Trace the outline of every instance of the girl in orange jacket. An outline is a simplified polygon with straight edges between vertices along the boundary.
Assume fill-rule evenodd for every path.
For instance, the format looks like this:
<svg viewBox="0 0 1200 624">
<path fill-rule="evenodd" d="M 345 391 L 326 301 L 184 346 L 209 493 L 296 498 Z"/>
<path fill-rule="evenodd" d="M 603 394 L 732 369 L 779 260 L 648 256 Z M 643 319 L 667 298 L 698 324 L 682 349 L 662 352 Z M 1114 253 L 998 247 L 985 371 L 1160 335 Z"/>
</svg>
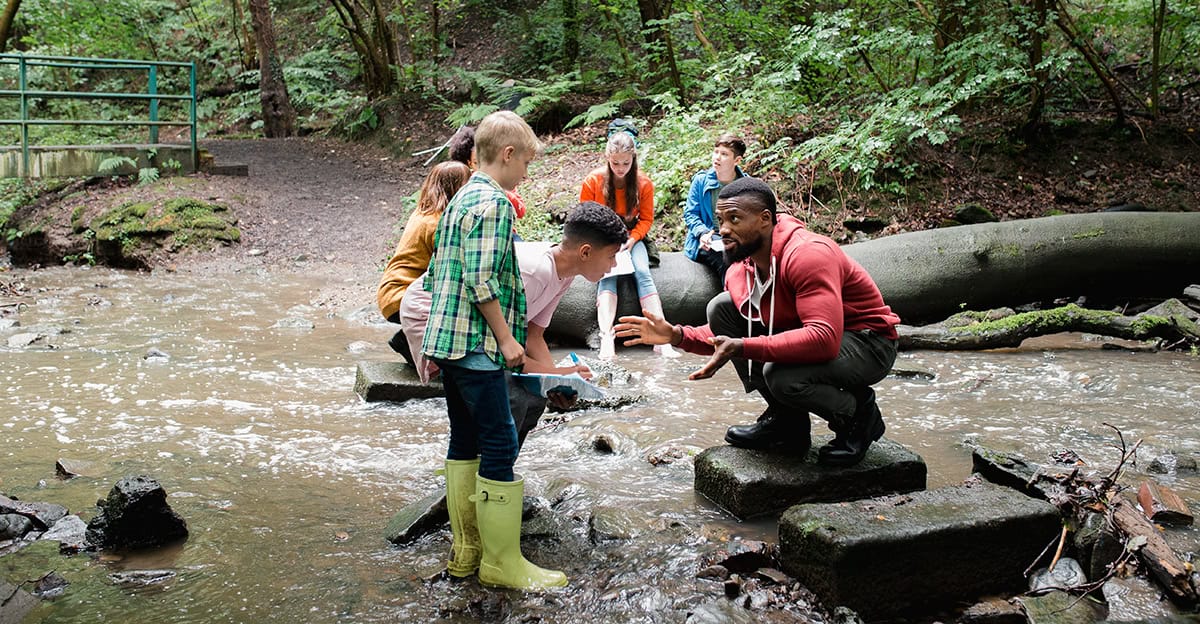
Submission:
<svg viewBox="0 0 1200 624">
<path fill-rule="evenodd" d="M 649 177 L 639 171 L 635 140 L 629 131 L 617 131 L 609 137 L 605 148 L 606 165 L 591 172 L 583 182 L 579 201 L 594 201 L 609 207 L 624 221 L 629 232 L 629 238 L 622 248 L 622 252 L 629 252 L 637 287 L 641 310 L 645 316 L 663 318 L 662 304 L 651 275 L 644 239 L 652 226 L 654 217 L 653 184 Z M 612 328 L 617 307 L 617 275 L 612 275 L 601 280 L 598 285 L 597 302 L 597 319 L 601 336 L 599 357 L 604 360 L 614 358 L 614 336 Z M 677 357 L 678 353 L 668 345 L 656 346 L 655 351 L 669 357 Z"/>
</svg>

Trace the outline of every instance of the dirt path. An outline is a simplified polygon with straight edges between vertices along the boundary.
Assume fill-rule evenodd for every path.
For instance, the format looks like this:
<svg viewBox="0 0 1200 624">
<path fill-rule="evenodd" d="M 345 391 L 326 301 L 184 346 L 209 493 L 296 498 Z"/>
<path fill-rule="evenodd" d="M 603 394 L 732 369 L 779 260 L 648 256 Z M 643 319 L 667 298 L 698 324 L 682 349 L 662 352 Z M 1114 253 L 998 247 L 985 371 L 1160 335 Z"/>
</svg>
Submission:
<svg viewBox="0 0 1200 624">
<path fill-rule="evenodd" d="M 262 267 L 274 270 L 295 271 L 330 277 L 332 285 L 320 295 L 316 303 L 337 309 L 372 302 L 379 268 L 391 253 L 403 213 L 403 199 L 417 189 L 426 172 L 421 160 L 400 161 L 370 146 L 345 144 L 320 138 L 205 141 L 204 145 L 220 163 L 248 164 L 249 176 L 206 176 L 202 187 L 209 197 L 234 204 L 243 238 L 240 245 L 192 258 L 179 258 L 182 271 L 234 270 Z"/>
</svg>

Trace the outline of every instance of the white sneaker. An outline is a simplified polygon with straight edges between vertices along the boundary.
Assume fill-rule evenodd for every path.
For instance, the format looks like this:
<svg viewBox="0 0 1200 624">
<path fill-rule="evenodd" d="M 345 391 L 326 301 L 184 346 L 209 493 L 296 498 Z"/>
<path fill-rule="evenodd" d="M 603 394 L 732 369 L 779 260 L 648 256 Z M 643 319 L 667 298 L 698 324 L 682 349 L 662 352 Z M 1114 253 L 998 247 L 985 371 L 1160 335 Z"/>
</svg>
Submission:
<svg viewBox="0 0 1200 624">
<path fill-rule="evenodd" d="M 669 344 L 664 344 L 662 345 L 655 345 L 653 349 L 655 353 L 667 358 L 677 358 L 682 355 Z"/>
</svg>

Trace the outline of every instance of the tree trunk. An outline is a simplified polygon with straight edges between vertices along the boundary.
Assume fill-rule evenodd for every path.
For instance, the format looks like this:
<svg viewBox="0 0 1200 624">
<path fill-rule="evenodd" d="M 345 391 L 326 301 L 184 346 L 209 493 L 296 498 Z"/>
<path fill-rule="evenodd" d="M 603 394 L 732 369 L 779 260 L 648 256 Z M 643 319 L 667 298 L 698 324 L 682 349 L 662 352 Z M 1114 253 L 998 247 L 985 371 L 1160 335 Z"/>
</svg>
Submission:
<svg viewBox="0 0 1200 624">
<path fill-rule="evenodd" d="M 961 226 L 900 234 L 844 246 L 846 253 L 860 263 L 878 284 L 886 301 L 906 323 L 919 324 L 939 321 L 963 309 L 982 310 L 1066 297 L 1119 298 L 1139 296 L 1169 297 L 1178 295 L 1200 275 L 1200 213 L 1160 213 L 1100 212 Z"/>
<path fill-rule="evenodd" d="M 1161 76 L 1161 43 L 1167 9 L 1167 0 L 1159 0 L 1155 5 L 1153 14 L 1151 79 L 1150 107 L 1152 115 L 1156 117 L 1160 114 Z"/>
<path fill-rule="evenodd" d="M 681 102 L 686 102 L 686 95 L 679 70 L 676 61 L 673 42 L 668 28 L 660 22 L 670 16 L 671 0 L 666 0 L 660 5 L 660 0 L 637 0 L 644 34 L 647 42 L 660 51 L 663 55 L 669 79 Z"/>
<path fill-rule="evenodd" d="M 233 33 L 241 53 L 241 64 L 244 71 L 248 71 L 258 65 L 257 50 L 253 34 L 248 27 L 242 6 L 243 0 L 230 0 L 234 13 Z"/>
<path fill-rule="evenodd" d="M 1101 82 L 1115 110 L 1116 117 L 1115 122 L 1119 125 L 1125 124 L 1126 114 L 1123 103 L 1117 88 L 1117 80 L 1092 45 L 1085 40 L 1078 32 L 1065 4 L 1062 0 L 1056 0 L 1058 11 L 1056 15 L 1056 24 L 1066 36 L 1070 45 L 1080 53 Z"/>
<path fill-rule="evenodd" d="M 935 47 L 939 53 L 952 43 L 961 39 L 964 6 L 960 3 L 954 1 L 938 0 L 933 4 L 937 10 L 936 16 L 921 0 L 915 0 L 914 5 L 923 18 L 933 26 Z"/>
<path fill-rule="evenodd" d="M 0 14 L 0 53 L 7 51 L 7 42 L 10 36 L 12 26 L 20 4 L 21 0 L 7 0 L 7 3 L 2 14 Z"/>
<path fill-rule="evenodd" d="M 563 16 L 563 46 L 562 51 L 568 72 L 577 68 L 579 49 L 579 29 L 577 0 L 560 0 L 561 11 Z"/>
<path fill-rule="evenodd" d="M 693 9 L 692 13 L 693 21 L 693 28 L 697 39 L 702 45 L 708 55 L 710 62 L 715 62 L 719 59 L 718 54 L 714 46 L 705 34 L 702 25 L 702 13 L 697 9 Z"/>
<path fill-rule="evenodd" d="M 1064 332 L 1083 332 L 1133 340 L 1163 339 L 1169 343 L 1200 343 L 1200 330 L 1195 321 L 1198 314 L 1176 299 L 1170 299 L 1155 308 L 1134 316 L 1125 316 L 1112 312 L 1087 309 L 1072 304 L 1059 308 L 1017 314 L 1010 309 L 985 313 L 960 313 L 941 323 L 917 327 L 903 325 L 899 327 L 901 349 L 971 350 L 1019 347 L 1024 339 Z"/>
<path fill-rule="evenodd" d="M 350 41 L 361 63 L 364 83 L 368 96 L 373 98 L 389 94 L 395 85 L 395 77 L 391 69 L 391 63 L 395 62 L 394 46 L 390 45 L 391 37 L 382 42 L 374 35 L 380 31 L 369 24 L 370 14 L 360 15 L 358 9 L 361 4 L 353 0 L 330 0 L 343 27 L 349 35 Z M 410 50 L 412 49 L 410 36 Z"/>
<path fill-rule="evenodd" d="M 613 30 L 616 40 L 622 56 L 624 72 L 624 76 L 629 77 L 633 75 L 633 67 L 632 60 L 629 53 L 629 48 L 622 33 L 621 25 L 617 20 L 613 12 L 608 10 L 600 9 L 604 14 Z"/>
<path fill-rule="evenodd" d="M 1048 70 L 1039 67 L 1044 59 L 1045 28 L 1048 16 L 1048 8 L 1045 0 L 1032 0 L 1031 5 L 1032 15 L 1029 21 L 1018 16 L 1017 22 L 1022 25 L 1032 21 L 1032 25 L 1027 28 L 1021 25 L 1022 39 L 1025 43 L 1030 73 L 1034 78 L 1034 83 L 1031 87 L 1029 107 L 1020 133 L 1027 139 L 1035 137 L 1040 127 L 1045 105 L 1045 92 L 1048 81 Z"/>
<path fill-rule="evenodd" d="M 295 135 L 295 126 L 296 114 L 291 104 L 287 91 L 281 63 L 276 53 L 275 34 L 268 0 L 249 0 L 260 61 L 260 96 L 265 136 L 269 138 L 287 137 Z"/>
<path fill-rule="evenodd" d="M 383 52 L 383 56 L 389 75 L 391 66 L 398 64 L 399 53 L 393 32 L 393 27 L 387 20 L 388 11 L 380 0 L 373 0 L 373 17 L 375 28 L 374 38 L 378 46 Z"/>
</svg>

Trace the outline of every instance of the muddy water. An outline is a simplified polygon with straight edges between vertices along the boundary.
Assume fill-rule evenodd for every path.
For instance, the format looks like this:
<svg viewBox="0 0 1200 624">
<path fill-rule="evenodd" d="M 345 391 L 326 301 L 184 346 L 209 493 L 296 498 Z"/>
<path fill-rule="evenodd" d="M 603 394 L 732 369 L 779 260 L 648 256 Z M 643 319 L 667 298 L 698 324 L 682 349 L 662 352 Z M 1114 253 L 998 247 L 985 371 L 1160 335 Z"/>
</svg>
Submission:
<svg viewBox="0 0 1200 624">
<path fill-rule="evenodd" d="M 426 582 L 439 570 L 447 539 L 439 534 L 400 550 L 380 537 L 391 513 L 437 486 L 432 474 L 446 450 L 446 424 L 440 399 L 400 405 L 362 403 L 352 391 L 356 361 L 392 358 L 384 343 L 392 329 L 309 305 L 320 284 L 303 278 L 247 274 L 204 276 L 58 268 L 0 273 L 0 280 L 26 284 L 19 328 L 0 333 L 0 382 L 6 390 L 0 412 L 0 490 L 27 500 L 57 501 L 88 519 L 95 503 L 122 475 L 150 474 L 167 488 L 172 506 L 188 521 L 192 536 L 181 549 L 151 555 L 76 562 L 68 595 L 35 610 L 32 622 L 152 621 L 157 622 L 353 622 L 475 620 L 502 593 L 498 614 L 547 620 L 679 621 L 685 607 L 712 595 L 692 578 L 699 549 L 736 536 L 775 540 L 772 522 L 737 523 L 693 493 L 689 453 L 720 443 L 727 424 L 754 419 L 762 406 L 736 390 L 732 370 L 723 370 L 714 381 L 686 382 L 698 359 L 661 360 L 644 351 L 622 352 L 618 361 L 636 373 L 649 401 L 617 412 L 584 412 L 532 435 L 518 463 L 532 494 L 563 481 L 578 484 L 591 504 L 622 508 L 637 528 L 635 542 L 557 564 L 581 582 L 544 597 L 483 591 L 473 583 Z M 1042 460 L 1057 449 L 1073 448 L 1094 466 L 1110 466 L 1117 456 L 1113 426 L 1144 446 L 1134 475 L 1166 448 L 1200 456 L 1200 357 L 1099 350 L 1095 344 L 1068 335 L 1011 353 L 903 353 L 896 366 L 933 377 L 889 377 L 879 388 L 890 437 L 920 452 L 929 465 L 929 487 L 959 483 L 970 471 L 968 439 Z M 170 567 L 177 575 L 165 584 L 139 589 L 116 587 L 107 576 L 116 571 Z M 58 457 L 94 462 L 96 476 L 63 481 L 53 478 Z M 1200 509 L 1200 479 L 1160 477 Z M 7 348 L 8 335 L 39 330 L 53 347 Z M 618 443 L 614 455 L 594 452 L 590 442 L 602 433 Z M 306 318 L 315 329 L 273 328 L 283 316 Z M 673 450 L 686 458 L 654 467 L 645 456 Z M 169 356 L 146 358 L 153 348 Z"/>
</svg>

